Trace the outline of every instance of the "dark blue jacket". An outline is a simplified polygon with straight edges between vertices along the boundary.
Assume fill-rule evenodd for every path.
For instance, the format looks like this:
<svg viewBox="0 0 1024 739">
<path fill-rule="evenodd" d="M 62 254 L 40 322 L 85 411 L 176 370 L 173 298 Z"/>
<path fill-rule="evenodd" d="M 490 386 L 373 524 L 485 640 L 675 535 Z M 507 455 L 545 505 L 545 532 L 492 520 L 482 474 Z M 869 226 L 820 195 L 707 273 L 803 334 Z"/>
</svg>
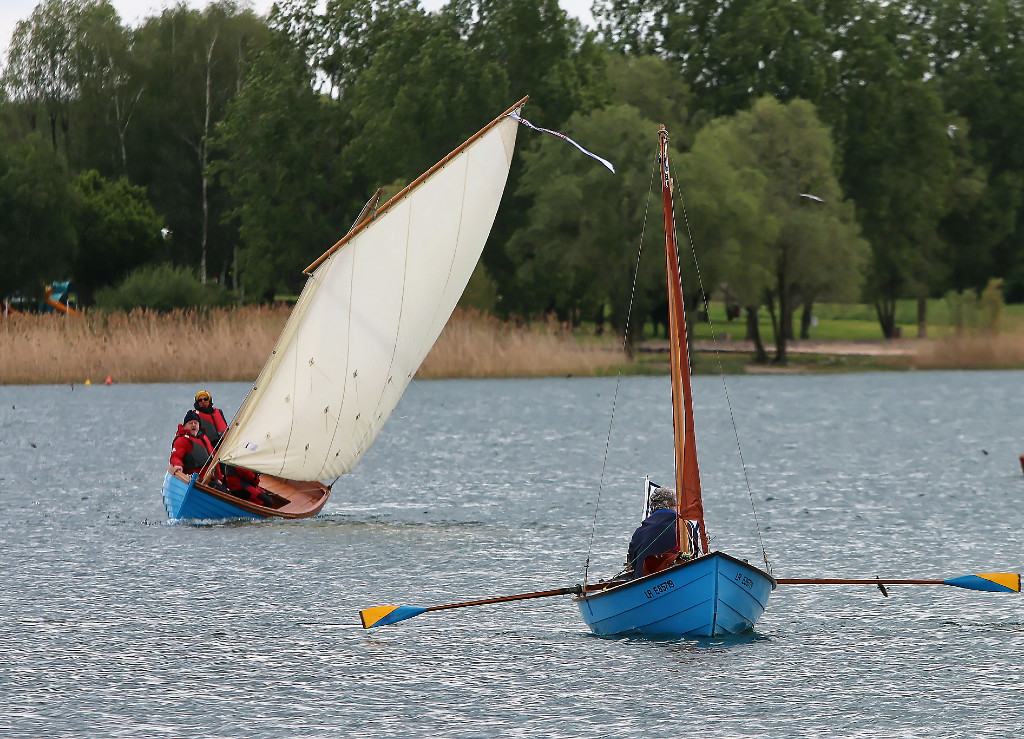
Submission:
<svg viewBox="0 0 1024 739">
<path fill-rule="evenodd" d="M 633 568 L 633 579 L 643 576 L 643 562 L 647 557 L 665 552 L 677 547 L 676 532 L 677 513 L 669 509 L 659 509 L 646 518 L 633 534 L 628 550 L 627 561 Z"/>
</svg>

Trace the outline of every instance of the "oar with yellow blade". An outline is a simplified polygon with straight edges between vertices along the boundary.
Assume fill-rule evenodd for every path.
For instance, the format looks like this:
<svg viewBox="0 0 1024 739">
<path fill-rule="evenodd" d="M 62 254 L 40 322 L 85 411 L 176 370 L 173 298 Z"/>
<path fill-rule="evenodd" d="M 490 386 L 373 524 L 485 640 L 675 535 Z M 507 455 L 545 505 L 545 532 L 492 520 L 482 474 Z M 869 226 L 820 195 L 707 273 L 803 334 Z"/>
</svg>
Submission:
<svg viewBox="0 0 1024 739">
<path fill-rule="evenodd" d="M 982 573 L 947 579 L 889 579 L 877 578 L 873 579 L 819 578 L 776 578 L 777 584 L 795 585 L 844 584 L 862 584 L 878 586 L 884 595 L 888 595 L 883 586 L 904 584 L 913 585 L 945 585 L 980 591 L 997 592 L 1021 592 L 1021 576 L 1017 573 Z"/>
<path fill-rule="evenodd" d="M 572 587 L 507 596 L 460 603 L 427 607 L 401 606 L 379 606 L 366 609 L 360 612 L 360 617 L 364 628 L 368 628 L 391 624 L 414 617 L 426 612 L 536 598 L 549 597 L 563 595 L 581 594 L 583 590 L 582 586 L 576 585 Z"/>
</svg>

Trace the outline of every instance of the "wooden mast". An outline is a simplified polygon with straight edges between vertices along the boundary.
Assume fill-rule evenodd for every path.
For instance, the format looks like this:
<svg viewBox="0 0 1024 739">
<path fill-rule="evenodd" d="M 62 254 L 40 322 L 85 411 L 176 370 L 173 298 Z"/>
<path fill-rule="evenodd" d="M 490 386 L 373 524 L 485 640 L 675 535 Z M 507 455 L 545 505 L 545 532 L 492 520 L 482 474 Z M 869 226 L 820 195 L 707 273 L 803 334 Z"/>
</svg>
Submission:
<svg viewBox="0 0 1024 739">
<path fill-rule="evenodd" d="M 688 555 L 695 555 L 686 532 L 685 520 L 696 520 L 699 526 L 701 551 L 706 553 L 708 549 L 704 520 L 694 427 L 687 331 L 674 221 L 673 190 L 668 157 L 668 132 L 662 125 L 659 131 L 659 156 L 661 169 L 669 312 L 670 358 L 676 486 L 679 518 L 677 536 L 681 551 Z"/>
</svg>

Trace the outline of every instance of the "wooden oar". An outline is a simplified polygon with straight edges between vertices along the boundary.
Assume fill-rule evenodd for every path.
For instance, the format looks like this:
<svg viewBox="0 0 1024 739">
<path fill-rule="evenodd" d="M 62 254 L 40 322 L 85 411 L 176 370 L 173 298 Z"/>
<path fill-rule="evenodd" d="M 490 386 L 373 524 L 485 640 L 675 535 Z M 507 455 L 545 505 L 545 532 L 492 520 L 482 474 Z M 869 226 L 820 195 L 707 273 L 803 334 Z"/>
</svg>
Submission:
<svg viewBox="0 0 1024 739">
<path fill-rule="evenodd" d="M 528 599 L 548 597 L 573 594 L 578 595 L 584 592 L 582 586 L 576 585 L 572 587 L 507 596 L 460 603 L 427 607 L 401 606 L 380 606 L 362 610 L 360 616 L 364 628 L 368 628 L 395 623 L 421 614 L 426 612 Z M 588 585 L 588 590 L 594 587 Z"/>
<path fill-rule="evenodd" d="M 980 591 L 997 592 L 1021 592 L 1021 576 L 1017 573 L 982 573 L 947 579 L 886 579 L 880 578 L 866 579 L 826 578 L 775 578 L 778 584 L 808 585 L 823 584 L 861 584 L 878 586 L 885 594 L 884 585 L 945 585 Z"/>
</svg>

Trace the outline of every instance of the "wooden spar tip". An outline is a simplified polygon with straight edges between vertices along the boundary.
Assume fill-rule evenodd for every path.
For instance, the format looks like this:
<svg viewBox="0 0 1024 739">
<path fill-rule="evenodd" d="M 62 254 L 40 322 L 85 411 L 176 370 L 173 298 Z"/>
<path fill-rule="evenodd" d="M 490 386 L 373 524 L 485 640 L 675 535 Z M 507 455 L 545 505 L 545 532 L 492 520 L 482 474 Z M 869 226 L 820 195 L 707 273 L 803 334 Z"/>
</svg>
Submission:
<svg viewBox="0 0 1024 739">
<path fill-rule="evenodd" d="M 887 596 L 884 585 L 944 585 L 985 592 L 1019 593 L 1021 589 L 1021 576 L 1017 573 L 981 573 L 946 579 L 902 579 L 880 578 L 869 579 L 865 578 L 776 578 L 776 582 L 781 585 L 852 584 L 864 584 L 877 586 Z"/>
<path fill-rule="evenodd" d="M 361 221 L 357 219 L 356 223 L 344 237 L 331 247 L 315 261 L 303 270 L 303 274 L 309 274 L 319 265 L 380 216 L 389 210 L 392 205 L 400 200 L 434 173 L 514 111 L 522 107 L 528 100 L 530 96 L 525 96 L 464 142 L 384 204 L 369 214 Z"/>
</svg>

